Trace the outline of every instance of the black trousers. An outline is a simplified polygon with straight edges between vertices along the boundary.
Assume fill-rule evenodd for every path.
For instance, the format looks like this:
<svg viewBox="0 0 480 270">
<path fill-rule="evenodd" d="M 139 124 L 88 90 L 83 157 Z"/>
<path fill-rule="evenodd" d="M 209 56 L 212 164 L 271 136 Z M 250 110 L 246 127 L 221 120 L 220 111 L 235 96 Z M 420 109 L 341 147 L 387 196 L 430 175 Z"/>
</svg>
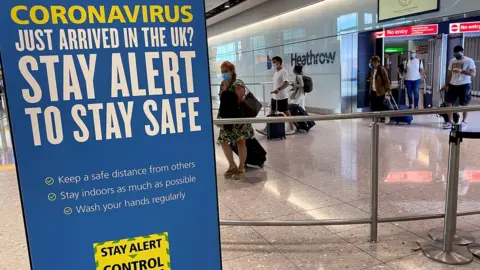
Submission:
<svg viewBox="0 0 480 270">
<path fill-rule="evenodd" d="M 376 96 L 378 95 L 374 92 L 371 92 L 370 95 L 370 107 L 372 112 L 375 111 L 381 111 L 386 110 L 386 108 L 384 104 L 385 96 L 386 95 Z"/>
</svg>

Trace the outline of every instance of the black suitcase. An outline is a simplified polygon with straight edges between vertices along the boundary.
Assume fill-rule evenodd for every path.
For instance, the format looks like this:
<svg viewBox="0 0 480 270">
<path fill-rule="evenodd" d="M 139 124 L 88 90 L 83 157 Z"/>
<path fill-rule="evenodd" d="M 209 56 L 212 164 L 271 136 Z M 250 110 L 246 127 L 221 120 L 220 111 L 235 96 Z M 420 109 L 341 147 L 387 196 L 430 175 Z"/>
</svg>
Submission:
<svg viewBox="0 0 480 270">
<path fill-rule="evenodd" d="M 262 168 L 264 167 L 264 162 L 265 164 L 266 160 L 267 153 L 258 141 L 254 138 L 252 139 L 246 140 L 247 154 L 246 163 L 247 165 L 256 166 Z M 234 143 L 230 145 L 233 151 L 238 155 L 238 148 L 236 144 L 237 143 Z"/>
<path fill-rule="evenodd" d="M 433 93 L 431 89 L 427 89 L 426 83 L 426 79 L 424 82 L 425 87 L 424 88 L 423 104 L 423 108 L 426 109 L 433 108 Z"/>
<path fill-rule="evenodd" d="M 292 116 L 308 116 L 308 113 L 300 106 L 296 104 L 290 104 L 289 106 L 289 110 Z M 311 128 L 315 126 L 317 124 L 313 121 L 304 121 L 300 122 L 296 122 L 294 123 L 297 129 L 306 131 L 308 132 Z"/>
<path fill-rule="evenodd" d="M 268 123 L 267 126 L 267 140 L 284 139 L 286 139 L 285 123 L 281 122 L 283 123 Z M 273 115 L 269 115 L 266 117 L 284 117 L 286 116 L 282 113 L 277 113 Z"/>
</svg>

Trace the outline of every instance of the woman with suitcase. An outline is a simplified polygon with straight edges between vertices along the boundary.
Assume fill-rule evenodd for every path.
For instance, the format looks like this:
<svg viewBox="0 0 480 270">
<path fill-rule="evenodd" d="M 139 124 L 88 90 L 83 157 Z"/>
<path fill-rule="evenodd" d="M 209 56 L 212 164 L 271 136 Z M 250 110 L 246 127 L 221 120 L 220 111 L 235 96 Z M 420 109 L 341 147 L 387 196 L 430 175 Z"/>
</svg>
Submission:
<svg viewBox="0 0 480 270">
<path fill-rule="evenodd" d="M 218 140 L 229 163 L 229 167 L 224 176 L 228 178 L 233 178 L 237 180 L 243 179 L 245 174 L 245 165 L 247 154 L 246 140 L 254 138 L 254 130 L 251 124 L 237 124 L 233 125 L 224 125 L 220 126 L 220 132 Z M 239 105 L 245 95 L 245 85 L 241 80 L 237 80 L 237 76 L 235 72 L 235 66 L 231 63 L 227 61 L 222 64 L 221 68 L 223 80 L 220 91 L 220 106 L 218 114 L 218 118 L 241 118 L 242 114 Z M 235 162 L 231 145 L 235 143 L 238 148 L 239 162 L 238 168 Z"/>
</svg>

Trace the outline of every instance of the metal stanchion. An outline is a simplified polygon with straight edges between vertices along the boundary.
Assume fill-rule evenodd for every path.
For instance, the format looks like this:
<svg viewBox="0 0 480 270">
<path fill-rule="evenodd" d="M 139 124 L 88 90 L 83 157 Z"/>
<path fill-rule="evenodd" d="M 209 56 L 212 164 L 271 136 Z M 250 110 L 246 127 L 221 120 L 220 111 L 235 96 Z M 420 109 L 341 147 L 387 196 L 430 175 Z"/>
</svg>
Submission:
<svg viewBox="0 0 480 270">
<path fill-rule="evenodd" d="M 263 98 L 264 116 L 268 115 L 267 114 L 267 104 L 268 104 L 266 100 L 265 84 L 262 83 Z"/>
<path fill-rule="evenodd" d="M 378 242 L 378 190 L 379 182 L 378 184 L 379 166 L 378 158 L 379 156 L 379 127 L 378 118 L 375 116 L 372 125 L 372 134 L 371 157 L 371 209 L 370 242 Z"/>
<path fill-rule="evenodd" d="M 446 198 L 445 215 L 443 233 L 443 244 L 441 243 L 430 242 L 422 245 L 422 249 L 425 255 L 432 260 L 446 264 L 455 265 L 468 264 L 473 260 L 473 256 L 466 246 L 458 246 L 454 245 L 454 240 L 459 238 L 456 228 L 458 191 L 459 171 L 460 149 L 460 145 L 463 139 L 459 136 L 460 126 L 456 124 L 450 134 L 450 140 L 448 170 L 448 174 Z M 431 235 L 432 230 L 429 234 Z"/>
</svg>

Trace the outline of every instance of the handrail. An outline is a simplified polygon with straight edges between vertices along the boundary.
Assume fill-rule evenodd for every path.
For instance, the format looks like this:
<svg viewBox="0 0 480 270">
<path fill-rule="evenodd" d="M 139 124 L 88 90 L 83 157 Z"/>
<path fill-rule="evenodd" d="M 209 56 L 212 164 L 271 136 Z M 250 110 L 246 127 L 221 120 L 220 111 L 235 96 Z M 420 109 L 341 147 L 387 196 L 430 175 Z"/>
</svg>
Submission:
<svg viewBox="0 0 480 270">
<path fill-rule="evenodd" d="M 467 107 L 459 107 L 437 108 L 417 110 L 387 111 L 371 112 L 353 113 L 345 114 L 323 115 L 296 116 L 286 117 L 268 117 L 246 118 L 213 119 L 214 125 L 237 124 L 271 123 L 297 122 L 302 121 L 321 121 L 344 120 L 358 119 L 371 118 L 392 117 L 415 115 L 444 114 L 458 112 L 471 112 L 480 111 L 480 106 L 471 106 Z"/>
<path fill-rule="evenodd" d="M 225 226 L 270 226 L 274 227 L 289 226 L 318 226 L 341 225 L 347 225 L 370 224 L 372 219 L 365 217 L 367 218 L 345 219 L 301 220 L 285 220 L 281 221 L 269 220 L 265 221 L 245 220 L 220 220 L 220 225 Z M 439 213 L 437 214 L 428 214 L 405 216 L 396 217 L 378 218 L 378 223 L 402 222 L 435 219 L 445 218 L 445 213 Z M 476 210 L 474 211 L 470 211 L 458 212 L 456 216 L 467 216 L 480 214 L 480 210 Z"/>
</svg>

